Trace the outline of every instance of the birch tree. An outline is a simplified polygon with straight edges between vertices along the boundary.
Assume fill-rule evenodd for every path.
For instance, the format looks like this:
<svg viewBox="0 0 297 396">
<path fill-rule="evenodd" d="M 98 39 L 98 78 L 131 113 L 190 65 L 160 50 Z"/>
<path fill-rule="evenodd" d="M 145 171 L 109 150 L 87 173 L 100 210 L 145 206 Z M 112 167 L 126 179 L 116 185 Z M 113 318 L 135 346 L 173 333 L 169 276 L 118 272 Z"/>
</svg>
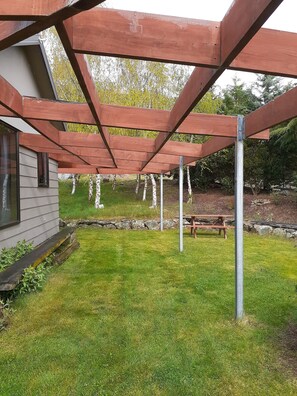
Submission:
<svg viewBox="0 0 297 396">
<path fill-rule="evenodd" d="M 143 196 L 142 200 L 144 201 L 146 200 L 147 186 L 148 182 L 147 184 L 148 180 L 148 175 L 145 174 L 144 177 L 144 185 Z"/>
<path fill-rule="evenodd" d="M 191 203 L 191 205 L 193 200 L 192 197 L 193 199 L 192 193 L 192 189 L 190 175 L 190 171 L 189 166 L 186 167 L 187 177 L 188 193 L 188 199 L 187 203 Z"/>
<path fill-rule="evenodd" d="M 113 175 L 112 186 L 112 190 L 115 190 L 116 188 L 116 175 Z"/>
<path fill-rule="evenodd" d="M 152 206 L 149 207 L 151 208 L 156 208 L 157 206 L 157 195 L 156 182 L 153 174 L 150 174 L 150 177 L 152 185 Z"/>
<path fill-rule="evenodd" d="M 100 209 L 104 208 L 104 205 L 100 203 L 101 197 L 101 176 L 102 175 L 98 174 L 96 176 L 96 186 L 95 203 L 95 207 L 96 209 Z"/>
<path fill-rule="evenodd" d="M 93 176 L 91 173 L 89 176 L 89 186 L 88 199 L 90 202 L 93 196 L 93 182 L 94 184 Z"/>
<path fill-rule="evenodd" d="M 71 195 L 74 195 L 76 190 L 76 175 L 74 174 L 72 174 L 72 188 Z"/>
<path fill-rule="evenodd" d="M 187 177 L 188 193 L 188 199 L 187 203 L 191 203 L 192 205 L 193 198 L 192 194 L 192 190 L 190 174 L 190 168 L 188 165 L 186 168 Z M 191 135 L 190 139 L 190 143 L 193 143 L 193 135 Z"/>
<path fill-rule="evenodd" d="M 140 174 L 139 173 L 136 177 L 136 183 L 135 194 L 137 195 L 139 191 L 140 184 L 141 178 Z"/>
</svg>

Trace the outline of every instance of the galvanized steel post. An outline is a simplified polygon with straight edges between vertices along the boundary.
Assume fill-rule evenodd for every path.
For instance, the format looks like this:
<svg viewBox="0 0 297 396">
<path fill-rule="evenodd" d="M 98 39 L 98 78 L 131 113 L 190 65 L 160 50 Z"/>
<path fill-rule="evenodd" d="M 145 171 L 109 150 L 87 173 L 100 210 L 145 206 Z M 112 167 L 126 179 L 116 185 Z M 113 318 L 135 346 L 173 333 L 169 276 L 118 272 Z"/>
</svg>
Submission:
<svg viewBox="0 0 297 396">
<path fill-rule="evenodd" d="M 243 300 L 243 228 L 243 200 L 244 178 L 243 172 L 244 160 L 244 143 L 245 121 L 243 116 L 238 116 L 237 127 L 237 138 L 235 148 L 236 153 L 235 164 L 235 319 L 242 319 L 244 315 Z"/>
<path fill-rule="evenodd" d="M 160 231 L 163 231 L 163 173 L 161 173 L 160 176 Z"/>
<path fill-rule="evenodd" d="M 182 252 L 183 252 L 183 156 L 180 156 L 179 173 L 179 251 Z"/>
</svg>

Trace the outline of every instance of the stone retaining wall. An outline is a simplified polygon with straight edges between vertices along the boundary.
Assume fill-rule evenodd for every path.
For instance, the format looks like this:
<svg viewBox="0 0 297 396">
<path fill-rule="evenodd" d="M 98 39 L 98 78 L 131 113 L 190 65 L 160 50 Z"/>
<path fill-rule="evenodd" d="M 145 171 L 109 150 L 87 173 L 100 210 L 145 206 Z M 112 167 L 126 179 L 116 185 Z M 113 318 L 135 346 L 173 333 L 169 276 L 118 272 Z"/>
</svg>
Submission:
<svg viewBox="0 0 297 396">
<path fill-rule="evenodd" d="M 287 224 L 271 222 L 247 222 L 243 225 L 246 231 L 255 232 L 259 234 L 260 235 L 266 235 L 271 234 L 288 238 L 297 238 L 297 225 L 295 224 Z"/>
<path fill-rule="evenodd" d="M 156 220 L 128 220 L 122 219 L 124 220 L 79 220 L 68 223 L 63 222 L 59 225 L 63 226 L 67 224 L 67 226 L 76 227 L 86 227 L 90 226 L 100 228 L 114 229 L 125 230 L 160 230 L 160 221 Z M 176 228 L 178 221 L 176 220 L 164 220 L 164 229 L 169 229 Z"/>
<path fill-rule="evenodd" d="M 66 225 L 72 227 L 87 227 L 89 226 L 101 228 L 125 230 L 160 230 L 160 220 L 129 220 L 125 219 L 119 220 L 97 220 L 93 219 L 91 220 L 79 220 L 68 223 L 60 220 L 60 225 L 61 227 Z M 266 235 L 271 234 L 288 238 L 297 238 L 297 225 L 267 222 L 244 222 L 244 228 L 246 231 L 258 233 L 260 235 Z M 170 229 L 177 228 L 178 224 L 178 219 L 173 219 L 171 220 L 164 220 L 164 229 Z M 226 223 L 230 225 L 234 225 L 234 221 L 228 220 Z M 190 225 L 189 221 L 184 220 L 184 225 Z M 207 220 L 202 222 L 207 223 Z"/>
</svg>

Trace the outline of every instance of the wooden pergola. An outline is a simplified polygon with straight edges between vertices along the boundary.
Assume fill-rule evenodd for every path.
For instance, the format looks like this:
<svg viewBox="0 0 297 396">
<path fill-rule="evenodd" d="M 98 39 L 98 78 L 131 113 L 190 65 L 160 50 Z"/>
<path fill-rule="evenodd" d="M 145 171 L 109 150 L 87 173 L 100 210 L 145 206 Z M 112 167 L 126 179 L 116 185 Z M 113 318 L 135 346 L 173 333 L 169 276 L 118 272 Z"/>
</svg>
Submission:
<svg viewBox="0 0 297 396">
<path fill-rule="evenodd" d="M 191 113 L 193 109 L 226 69 L 255 72 L 290 77 L 297 77 L 297 34 L 262 28 L 262 26 L 283 0 L 235 0 L 221 22 L 216 22 L 155 15 L 96 7 L 104 0 L 25 0 L 0 3 L 0 50 L 5 49 L 50 27 L 55 26 L 85 98 L 85 103 L 54 101 L 23 96 L 0 75 L 0 116 L 19 117 L 41 134 L 20 133 L 20 144 L 37 152 L 46 152 L 57 161 L 60 173 L 88 174 L 92 173 L 115 174 L 165 173 L 179 166 L 181 156 L 185 165 L 210 155 L 237 142 L 239 146 L 237 153 L 238 178 L 242 178 L 242 158 L 240 145 L 244 138 L 269 139 L 269 128 L 297 116 L 297 88 L 292 89 L 261 108 L 249 114 L 238 122 L 238 117 Z M 175 103 L 171 111 L 101 104 L 88 64 L 85 54 L 99 55 L 155 61 L 195 66 L 194 70 Z M 96 125 L 99 134 L 87 134 L 59 131 L 50 121 Z M 156 139 L 113 135 L 109 133 L 108 127 L 145 130 L 158 132 Z M 177 142 L 170 140 L 175 133 L 206 135 L 210 138 L 203 144 Z M 243 180 L 236 191 L 239 195 Z"/>
<path fill-rule="evenodd" d="M 185 164 L 194 162 L 234 143 L 237 135 L 237 117 L 191 113 L 193 109 L 226 68 L 295 77 L 297 72 L 296 34 L 260 28 L 282 1 L 278 0 L 259 0 L 255 2 L 236 0 L 221 22 L 214 22 L 154 15 L 95 7 L 101 0 L 56 0 L 51 2 L 40 0 L 0 2 L 0 49 L 2 50 L 51 26 L 55 25 L 86 100 L 83 104 L 24 97 L 1 77 L 0 82 L 0 116 L 20 117 L 42 135 L 20 134 L 20 144 L 38 152 L 48 152 L 51 157 L 58 161 L 60 173 L 105 173 L 109 174 L 136 173 L 166 173 L 179 165 L 179 156 L 183 155 Z M 167 111 L 101 104 L 90 72 L 85 54 L 101 55 L 150 60 L 196 66 L 194 70 L 171 111 Z M 245 117 L 245 138 L 267 139 L 269 135 L 269 128 L 281 122 L 291 119 L 297 115 L 297 89 L 293 89 L 274 101 Z M 55 120 L 74 123 L 96 125 L 99 133 L 95 135 L 59 131 L 49 122 Z M 154 131 L 159 133 L 156 139 L 110 135 L 108 127 Z M 209 139 L 203 145 L 170 141 L 174 133 L 208 135 Z"/>
</svg>

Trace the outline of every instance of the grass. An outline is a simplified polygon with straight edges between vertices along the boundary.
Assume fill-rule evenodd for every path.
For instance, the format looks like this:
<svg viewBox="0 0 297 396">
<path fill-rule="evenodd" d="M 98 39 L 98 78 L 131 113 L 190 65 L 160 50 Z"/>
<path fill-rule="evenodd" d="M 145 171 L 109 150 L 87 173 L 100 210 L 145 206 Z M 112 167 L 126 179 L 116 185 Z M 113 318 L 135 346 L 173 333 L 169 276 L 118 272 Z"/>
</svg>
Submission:
<svg viewBox="0 0 297 396">
<path fill-rule="evenodd" d="M 245 236 L 245 298 L 246 320 L 240 323 L 233 321 L 234 301 L 233 235 L 226 241 L 215 234 L 207 233 L 195 240 L 185 234 L 185 251 L 182 255 L 177 252 L 178 236 L 176 231 L 157 232 L 82 229 L 77 231 L 81 247 L 60 267 L 54 269 L 44 290 L 19 299 L 9 330 L 0 334 L 0 395 L 9 395 L 179 395 L 297 395 L 296 379 L 284 363 L 286 354 L 279 341 L 288 324 L 297 324 L 296 305 L 296 249 L 290 241 L 249 234 Z"/>
<path fill-rule="evenodd" d="M 159 217 L 159 208 L 155 209 L 150 209 L 152 200 L 150 182 L 148 184 L 147 200 L 143 202 L 142 197 L 143 185 L 138 195 L 135 194 L 135 188 L 136 184 L 135 180 L 130 180 L 118 181 L 116 189 L 113 191 L 111 182 L 102 183 L 102 194 L 101 202 L 105 205 L 104 209 L 96 210 L 94 207 L 94 200 L 88 203 L 88 182 L 87 178 L 82 178 L 78 186 L 75 194 L 71 195 L 72 186 L 71 181 L 64 181 L 59 183 L 60 205 L 60 217 L 66 220 L 73 219 L 89 219 L 93 218 L 108 219 L 117 219 L 121 218 L 134 219 L 150 219 Z M 178 190 L 171 180 L 164 179 L 164 199 L 166 203 L 164 210 L 164 218 L 172 218 L 178 215 Z M 185 211 L 191 206 L 184 204 Z"/>
</svg>

